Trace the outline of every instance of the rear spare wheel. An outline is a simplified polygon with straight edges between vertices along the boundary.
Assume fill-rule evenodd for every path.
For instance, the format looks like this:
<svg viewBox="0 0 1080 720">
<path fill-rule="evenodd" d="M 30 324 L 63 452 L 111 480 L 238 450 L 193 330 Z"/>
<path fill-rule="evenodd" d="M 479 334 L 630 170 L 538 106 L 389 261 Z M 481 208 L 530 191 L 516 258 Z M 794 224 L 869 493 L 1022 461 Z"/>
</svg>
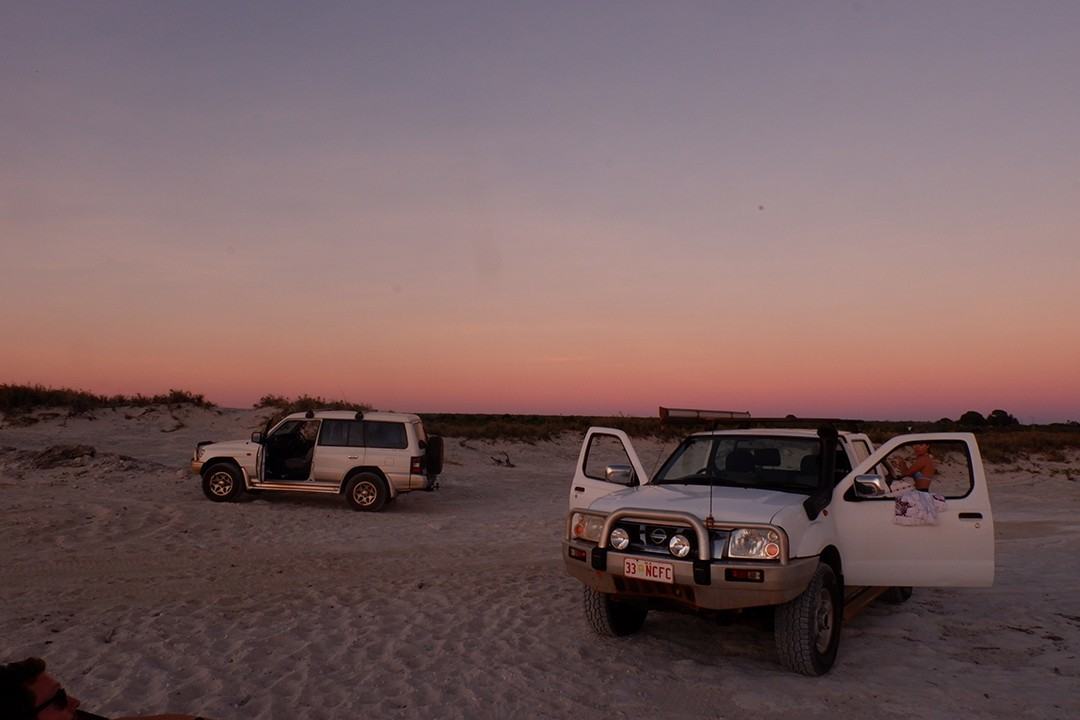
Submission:
<svg viewBox="0 0 1080 720">
<path fill-rule="evenodd" d="M 443 469 L 444 451 L 444 444 L 442 436 L 431 436 L 427 439 L 424 457 L 424 466 L 425 470 L 428 475 L 437 475 L 441 473 Z"/>
</svg>

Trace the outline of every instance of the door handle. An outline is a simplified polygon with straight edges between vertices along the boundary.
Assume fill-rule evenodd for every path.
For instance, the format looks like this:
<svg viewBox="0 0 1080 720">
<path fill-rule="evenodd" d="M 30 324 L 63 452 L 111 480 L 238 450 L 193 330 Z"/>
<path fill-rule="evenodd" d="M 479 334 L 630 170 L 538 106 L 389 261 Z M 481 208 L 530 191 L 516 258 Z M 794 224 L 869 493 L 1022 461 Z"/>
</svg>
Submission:
<svg viewBox="0 0 1080 720">
<path fill-rule="evenodd" d="M 962 512 L 958 514 L 960 519 L 982 519 L 982 512 Z"/>
<path fill-rule="evenodd" d="M 347 456 L 347 459 L 351 459 L 353 460 L 358 459 L 358 456 L 354 455 L 351 455 Z"/>
<path fill-rule="evenodd" d="M 585 488 L 580 486 L 575 486 L 574 488 L 574 492 L 582 493 L 585 492 Z"/>
</svg>

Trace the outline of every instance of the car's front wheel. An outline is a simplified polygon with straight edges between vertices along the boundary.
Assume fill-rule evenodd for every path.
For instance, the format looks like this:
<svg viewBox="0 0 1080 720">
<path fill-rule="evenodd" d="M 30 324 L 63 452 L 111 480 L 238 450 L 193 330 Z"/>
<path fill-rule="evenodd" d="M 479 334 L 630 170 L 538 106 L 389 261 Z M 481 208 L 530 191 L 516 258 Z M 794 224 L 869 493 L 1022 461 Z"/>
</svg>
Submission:
<svg viewBox="0 0 1080 720">
<path fill-rule="evenodd" d="M 623 601 L 614 599 L 610 594 L 600 593 L 588 587 L 584 587 L 584 610 L 589 625 L 599 635 L 609 637 L 627 636 L 636 633 L 644 624 L 648 611 L 647 605 L 638 601 Z"/>
<path fill-rule="evenodd" d="M 829 565 L 820 563 L 807 588 L 792 601 L 776 607 L 774 614 L 774 628 L 775 642 L 781 664 L 788 669 L 805 675 L 814 676 L 822 675 L 831 668 L 835 660 L 839 643 L 842 618 L 842 592 L 835 573 Z"/>
<path fill-rule="evenodd" d="M 351 478 L 346 486 L 346 497 L 354 510 L 372 512 L 377 512 L 384 507 L 390 496 L 389 490 L 384 480 L 380 477 L 372 473 L 360 473 Z"/>
<path fill-rule="evenodd" d="M 205 496 L 212 501 L 221 502 L 236 500 L 243 492 L 243 475 L 235 465 L 225 462 L 219 462 L 207 467 L 202 474 L 202 488 Z"/>
</svg>

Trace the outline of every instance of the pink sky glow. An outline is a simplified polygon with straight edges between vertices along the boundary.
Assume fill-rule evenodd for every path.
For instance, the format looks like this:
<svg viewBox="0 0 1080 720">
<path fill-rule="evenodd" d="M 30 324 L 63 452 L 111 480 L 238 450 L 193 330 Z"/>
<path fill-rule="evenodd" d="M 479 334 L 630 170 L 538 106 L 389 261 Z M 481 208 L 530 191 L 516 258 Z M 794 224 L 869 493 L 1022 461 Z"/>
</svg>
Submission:
<svg viewBox="0 0 1080 720">
<path fill-rule="evenodd" d="M 1028 423 L 1080 419 L 1080 94 L 1074 93 L 1080 7 L 1073 3 L 819 4 L 725 3 L 671 7 L 649 3 L 451 6 L 402 3 L 334 6 L 179 4 L 165 6 L 106 2 L 68 6 L 25 4 L 0 12 L 4 109 L 0 114 L 0 380 L 131 394 L 187 388 L 225 406 L 247 406 L 264 394 L 315 394 L 404 411 L 655 415 L 657 405 L 876 419 L 935 419 L 1002 407 Z"/>
</svg>

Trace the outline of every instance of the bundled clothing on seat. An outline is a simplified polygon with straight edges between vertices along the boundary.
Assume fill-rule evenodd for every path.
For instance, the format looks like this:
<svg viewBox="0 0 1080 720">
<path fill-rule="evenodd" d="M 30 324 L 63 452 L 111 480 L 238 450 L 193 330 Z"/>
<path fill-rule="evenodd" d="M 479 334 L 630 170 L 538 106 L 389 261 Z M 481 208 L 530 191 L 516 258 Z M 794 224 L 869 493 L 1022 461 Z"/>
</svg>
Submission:
<svg viewBox="0 0 1080 720">
<path fill-rule="evenodd" d="M 941 495 L 924 490 L 916 490 L 914 481 L 907 477 L 891 485 L 889 495 L 895 498 L 894 515 L 894 523 L 901 525 L 913 526 L 922 525 L 938 525 L 938 514 L 946 508 L 945 498 Z"/>
</svg>

